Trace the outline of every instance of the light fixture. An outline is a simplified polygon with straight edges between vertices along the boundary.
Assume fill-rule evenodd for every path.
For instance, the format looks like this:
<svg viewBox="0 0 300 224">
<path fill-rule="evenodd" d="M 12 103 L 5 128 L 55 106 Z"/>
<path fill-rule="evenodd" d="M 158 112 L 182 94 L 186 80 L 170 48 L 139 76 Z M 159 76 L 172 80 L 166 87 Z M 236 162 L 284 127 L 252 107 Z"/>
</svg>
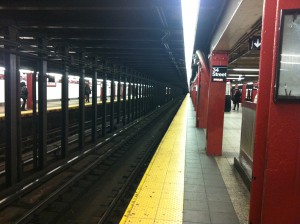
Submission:
<svg viewBox="0 0 300 224">
<path fill-rule="evenodd" d="M 194 46 L 196 34 L 197 25 L 199 9 L 200 5 L 200 0 L 181 0 L 182 16 L 183 31 L 184 37 L 185 60 L 186 70 L 187 80 L 188 86 L 191 77 L 192 71 L 191 67 L 192 63 Z"/>
<path fill-rule="evenodd" d="M 33 40 L 35 38 L 31 37 L 19 37 L 20 39 L 27 40 Z"/>
<path fill-rule="evenodd" d="M 245 71 L 254 72 L 258 72 L 259 70 L 260 69 L 252 68 L 234 68 L 231 70 L 238 71 Z"/>
<path fill-rule="evenodd" d="M 237 76 L 238 77 L 242 75 L 240 74 L 229 74 L 226 76 L 232 76 L 230 77 Z"/>
<path fill-rule="evenodd" d="M 243 80 L 245 78 L 225 78 L 228 80 L 234 80 L 238 79 L 239 80 Z"/>
</svg>

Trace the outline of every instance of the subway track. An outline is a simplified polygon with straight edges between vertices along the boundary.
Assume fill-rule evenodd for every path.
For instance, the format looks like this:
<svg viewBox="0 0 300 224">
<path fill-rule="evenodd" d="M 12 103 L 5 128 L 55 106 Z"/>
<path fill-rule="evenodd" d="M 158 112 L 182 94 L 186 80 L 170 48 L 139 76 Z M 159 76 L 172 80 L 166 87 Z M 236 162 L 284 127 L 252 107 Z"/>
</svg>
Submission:
<svg viewBox="0 0 300 224">
<path fill-rule="evenodd" d="M 125 128 L 113 133 L 103 141 L 89 147 L 82 153 L 70 159 L 59 166 L 52 169 L 46 175 L 44 174 L 25 186 L 21 186 L 17 191 L 12 192 L 1 200 L 2 211 L 0 213 L 0 223 L 7 223 L 110 223 L 115 223 L 117 216 L 121 210 L 126 208 L 124 203 L 128 190 L 138 177 L 158 144 L 180 105 L 181 100 L 174 100 L 169 103 L 161 107 L 150 114 L 138 120 Z"/>
<path fill-rule="evenodd" d="M 61 128 L 54 128 L 56 129 L 49 130 L 47 134 L 47 153 L 49 160 L 56 160 L 60 153 Z M 23 138 L 22 142 L 23 148 L 22 152 L 23 170 L 29 170 L 31 169 L 26 167 L 32 167 L 33 159 L 33 154 L 32 150 L 34 147 L 34 136 L 28 136 Z M 69 153 L 74 153 L 78 144 L 78 123 L 73 123 L 75 124 L 70 125 L 69 130 L 68 144 L 70 148 Z M 92 121 L 85 121 L 85 130 L 84 135 L 87 143 L 91 141 L 91 137 L 92 129 L 91 131 Z M 0 157 L 0 179 L 5 173 L 5 164 L 4 157 Z M 98 126 L 97 124 L 97 135 L 100 139 L 102 130 L 102 124 L 100 124 L 102 117 L 97 119 Z M 110 127 L 109 120 L 111 116 L 107 115 L 106 127 L 107 131 L 105 132 L 109 132 Z M 2 147 L 0 145 L 0 154 L 5 155 L 5 147 L 3 144 Z"/>
</svg>

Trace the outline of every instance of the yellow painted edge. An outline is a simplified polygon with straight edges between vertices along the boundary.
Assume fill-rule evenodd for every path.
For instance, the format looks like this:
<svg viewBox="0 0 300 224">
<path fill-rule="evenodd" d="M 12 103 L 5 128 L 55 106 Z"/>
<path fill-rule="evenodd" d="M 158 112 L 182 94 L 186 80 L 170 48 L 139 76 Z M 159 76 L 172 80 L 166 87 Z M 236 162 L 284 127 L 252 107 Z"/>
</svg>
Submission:
<svg viewBox="0 0 300 224">
<path fill-rule="evenodd" d="M 150 171 L 156 158 L 158 154 L 158 152 L 157 150 L 153 157 L 137 189 L 126 210 L 120 222 L 118 223 L 123 224 L 125 224 L 130 215 L 133 208 L 137 199 L 138 195 L 139 195 L 147 177 L 147 175 Z M 187 97 L 190 95 L 187 95 L 182 103 L 181 107 L 180 108 L 177 112 L 173 120 L 168 129 L 161 142 L 163 142 L 165 139 L 168 133 L 169 129 L 171 129 L 175 119 L 176 121 L 177 119 L 177 115 L 181 114 L 179 113 L 184 113 L 185 115 L 184 117 L 185 121 L 186 121 L 187 103 Z M 159 143 L 161 144 L 157 147 L 159 148 L 162 143 Z M 185 123 L 182 125 L 186 125 L 186 122 Z M 184 174 L 184 169 L 183 172 Z"/>
</svg>

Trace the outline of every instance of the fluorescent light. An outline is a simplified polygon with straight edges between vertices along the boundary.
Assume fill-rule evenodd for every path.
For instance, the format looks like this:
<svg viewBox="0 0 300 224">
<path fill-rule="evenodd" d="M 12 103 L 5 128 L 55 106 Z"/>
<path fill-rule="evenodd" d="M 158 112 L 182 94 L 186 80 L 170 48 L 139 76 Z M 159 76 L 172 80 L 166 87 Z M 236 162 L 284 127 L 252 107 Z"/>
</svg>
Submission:
<svg viewBox="0 0 300 224">
<path fill-rule="evenodd" d="M 243 80 L 245 78 L 243 77 L 241 78 L 227 78 L 225 79 L 232 80 Z"/>
<path fill-rule="evenodd" d="M 300 62 L 289 62 L 281 61 L 282 64 L 291 64 L 300 65 Z"/>
<path fill-rule="evenodd" d="M 238 74 L 228 74 L 228 76 L 233 77 L 238 77 L 242 76 L 247 77 L 257 77 L 260 75 L 256 74 L 244 74 L 246 75 Z"/>
<path fill-rule="evenodd" d="M 20 39 L 29 40 L 33 40 L 35 38 L 31 37 L 19 37 Z"/>
<path fill-rule="evenodd" d="M 231 70 L 238 71 L 253 71 L 253 72 L 257 71 L 258 73 L 259 69 L 251 68 L 235 68 Z"/>
<path fill-rule="evenodd" d="M 58 78 L 62 77 L 62 74 L 56 73 L 47 73 L 45 74 L 50 75 Z"/>
<path fill-rule="evenodd" d="M 32 73 L 35 72 L 27 69 L 26 69 L 20 69 L 19 71 L 22 73 Z"/>
<path fill-rule="evenodd" d="M 237 76 L 238 77 L 242 75 L 240 74 L 228 74 L 228 76 Z"/>
<path fill-rule="evenodd" d="M 300 57 L 300 55 L 298 54 L 281 54 L 281 56 L 294 57 Z"/>
<path fill-rule="evenodd" d="M 189 87 L 190 80 L 192 71 L 191 67 L 193 54 L 195 40 L 198 16 L 200 4 L 200 0 L 181 0 L 182 16 L 182 17 L 183 30 L 184 38 L 185 60 L 187 76 L 187 81 Z"/>
</svg>

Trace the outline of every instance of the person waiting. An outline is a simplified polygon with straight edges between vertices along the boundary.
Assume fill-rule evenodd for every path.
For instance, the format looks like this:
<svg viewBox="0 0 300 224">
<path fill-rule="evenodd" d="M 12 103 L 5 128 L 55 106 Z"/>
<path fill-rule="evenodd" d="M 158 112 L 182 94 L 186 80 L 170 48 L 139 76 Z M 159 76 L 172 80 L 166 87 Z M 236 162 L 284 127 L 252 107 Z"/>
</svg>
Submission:
<svg viewBox="0 0 300 224">
<path fill-rule="evenodd" d="M 239 104 L 241 101 L 241 93 L 239 89 L 238 88 L 234 94 L 233 99 L 234 107 L 233 109 L 234 111 L 237 106 L 237 112 L 239 109 Z"/>
<path fill-rule="evenodd" d="M 20 98 L 23 100 L 21 108 L 21 111 L 25 111 L 26 110 L 25 107 L 27 100 L 28 96 L 28 92 L 25 82 L 21 82 L 20 84 L 21 88 Z"/>
<path fill-rule="evenodd" d="M 85 102 L 89 102 L 89 96 L 91 92 L 91 91 L 90 87 L 88 83 L 86 83 L 85 88 Z"/>
</svg>

